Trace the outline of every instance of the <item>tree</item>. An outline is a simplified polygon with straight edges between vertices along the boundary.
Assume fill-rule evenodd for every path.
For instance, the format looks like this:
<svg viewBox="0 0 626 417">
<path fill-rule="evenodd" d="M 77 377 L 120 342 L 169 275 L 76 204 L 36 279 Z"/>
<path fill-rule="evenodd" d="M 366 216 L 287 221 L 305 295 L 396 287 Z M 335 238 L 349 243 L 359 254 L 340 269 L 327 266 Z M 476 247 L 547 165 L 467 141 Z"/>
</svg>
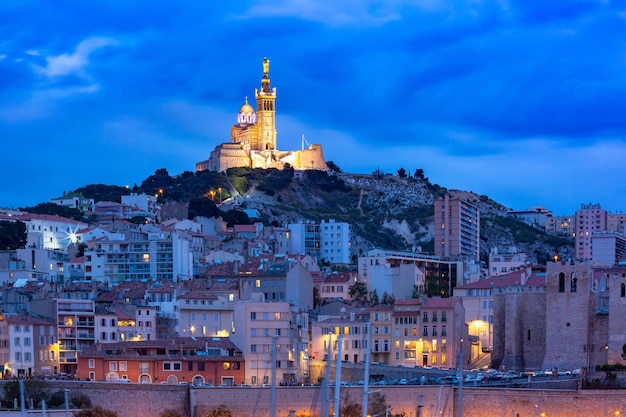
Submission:
<svg viewBox="0 0 626 417">
<path fill-rule="evenodd" d="M 341 173 L 342 171 L 341 169 L 335 162 L 331 161 L 327 161 L 327 166 L 329 169 L 330 170 L 337 173 Z"/>
<path fill-rule="evenodd" d="M 30 380 L 23 380 L 25 396 L 33 400 L 34 404 L 38 404 L 47 396 L 46 383 L 42 380 L 37 380 L 34 379 Z M 3 384 L 3 400 L 12 402 L 14 398 L 20 398 L 20 389 L 18 380 L 10 380 Z"/>
<path fill-rule="evenodd" d="M 0 250 L 13 250 L 24 247 L 27 242 L 27 232 L 25 223 L 18 221 L 0 221 Z"/>
<path fill-rule="evenodd" d="M 377 415 L 382 417 L 387 415 L 387 410 L 388 406 L 386 402 L 386 396 L 378 392 L 377 392 L 370 395 L 368 399 L 369 399 L 368 404 L 368 415 Z"/>
<path fill-rule="evenodd" d="M 160 168 L 155 171 L 155 173 L 144 180 L 141 185 L 142 190 L 147 194 L 152 195 L 156 195 L 174 183 L 174 180 L 170 176 L 166 168 Z"/>
<path fill-rule="evenodd" d="M 416 169 L 414 175 L 415 178 L 424 179 L 424 170 L 422 169 Z"/>
<path fill-rule="evenodd" d="M 207 416 L 208 417 L 232 417 L 232 413 L 231 412 L 226 405 L 221 405 L 218 407 L 213 409 Z"/>
<path fill-rule="evenodd" d="M 367 288 L 365 283 L 361 282 L 356 282 L 355 284 L 349 287 L 349 291 L 348 295 L 350 296 L 352 301 L 358 304 L 365 304 L 367 301 Z"/>
<path fill-rule="evenodd" d="M 84 409 L 74 413 L 74 417 L 118 417 L 118 413 L 111 410 L 105 409 L 100 406 L 96 406 L 89 409 Z"/>
<path fill-rule="evenodd" d="M 369 297 L 369 303 L 368 303 L 370 307 L 373 307 L 379 304 L 380 304 L 380 299 L 379 297 L 376 289 L 374 289 L 374 290 L 370 292 Z"/>
<path fill-rule="evenodd" d="M 407 176 L 406 170 L 405 169 L 401 167 L 397 172 L 399 177 L 402 178 L 406 178 Z"/>
<path fill-rule="evenodd" d="M 321 305 L 322 301 L 322 299 L 319 291 L 317 287 L 313 287 L 313 308 L 315 308 L 320 305 Z"/>
<path fill-rule="evenodd" d="M 189 201 L 188 212 L 188 219 L 193 219 L 199 216 L 210 218 L 219 216 L 220 212 L 217 206 L 214 202 L 209 199 L 204 197 L 194 198 Z"/>
<path fill-rule="evenodd" d="M 414 285 L 411 297 L 415 299 L 420 297 L 424 292 L 424 290 L 423 286 L 415 285 Z"/>
<path fill-rule="evenodd" d="M 232 227 L 236 224 L 251 224 L 248 216 L 245 212 L 238 210 L 232 209 L 228 211 L 223 213 L 222 214 L 222 219 L 226 222 L 228 227 Z"/>
<path fill-rule="evenodd" d="M 348 403 L 343 406 L 340 415 L 343 417 L 361 417 L 362 415 L 362 405 L 357 403 Z"/>
<path fill-rule="evenodd" d="M 383 294 L 381 302 L 381 304 L 386 305 L 391 305 L 395 304 L 395 297 L 391 294 L 389 294 L 386 290 Z"/>
</svg>

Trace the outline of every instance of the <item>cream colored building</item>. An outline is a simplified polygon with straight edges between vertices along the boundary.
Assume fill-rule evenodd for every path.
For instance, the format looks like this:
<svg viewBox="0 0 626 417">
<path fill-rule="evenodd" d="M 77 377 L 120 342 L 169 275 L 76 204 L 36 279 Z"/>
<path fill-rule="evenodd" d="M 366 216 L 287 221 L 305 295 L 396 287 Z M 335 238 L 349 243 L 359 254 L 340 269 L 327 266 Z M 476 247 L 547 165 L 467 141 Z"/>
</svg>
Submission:
<svg viewBox="0 0 626 417">
<path fill-rule="evenodd" d="M 207 170 L 221 172 L 233 167 L 268 168 L 276 168 L 281 169 L 287 164 L 298 170 L 314 169 L 321 170 L 328 169 L 322 153 L 322 145 L 314 144 L 305 149 L 290 151 L 281 151 L 277 149 L 276 130 L 276 88 L 270 86 L 269 69 L 269 61 L 266 57 L 263 62 L 263 73 L 261 89 L 255 89 L 256 111 L 248 102 L 247 98 L 238 113 L 237 122 L 231 127 L 230 142 L 218 145 L 211 153 L 209 159 L 196 163 L 196 171 Z"/>
<path fill-rule="evenodd" d="M 274 302 L 262 301 L 262 294 L 255 294 L 251 300 L 240 301 L 234 305 L 234 315 L 235 331 L 231 334 L 230 339 L 243 353 L 245 358 L 245 383 L 253 386 L 271 384 L 273 368 L 276 373 L 276 384 L 289 385 L 308 381 L 308 313 L 286 302 Z"/>
</svg>

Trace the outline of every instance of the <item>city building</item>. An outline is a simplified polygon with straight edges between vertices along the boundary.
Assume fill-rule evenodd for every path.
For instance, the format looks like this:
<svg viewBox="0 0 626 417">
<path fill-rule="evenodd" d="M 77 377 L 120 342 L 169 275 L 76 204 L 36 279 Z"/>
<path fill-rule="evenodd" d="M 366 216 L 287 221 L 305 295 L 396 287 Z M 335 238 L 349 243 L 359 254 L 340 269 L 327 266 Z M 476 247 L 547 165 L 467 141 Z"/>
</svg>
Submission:
<svg viewBox="0 0 626 417">
<path fill-rule="evenodd" d="M 59 373 L 58 348 L 56 336 L 56 327 L 54 322 L 26 314 L 15 315 L 3 314 L 0 318 L 0 359 L 2 363 L 2 374 L 4 378 L 12 377 L 29 378 L 55 375 Z"/>
<path fill-rule="evenodd" d="M 351 227 L 349 223 L 343 222 L 339 222 L 332 219 L 327 221 L 322 220 L 319 227 L 320 235 L 320 242 L 319 259 L 323 262 L 327 262 L 331 264 L 342 264 L 349 265 L 351 262 Z"/>
<path fill-rule="evenodd" d="M 592 234 L 592 238 L 591 240 L 593 249 L 592 260 L 610 266 L 616 265 L 624 261 L 623 257 L 626 252 L 626 237 L 621 233 L 606 231 L 597 231 Z"/>
<path fill-rule="evenodd" d="M 575 212 L 575 258 L 581 260 L 588 259 L 592 259 L 593 250 L 592 245 L 593 232 L 603 231 L 607 231 L 607 214 L 606 210 L 602 209 L 599 204 L 582 204 L 580 209 Z"/>
<path fill-rule="evenodd" d="M 380 297 L 386 292 L 397 299 L 410 298 L 414 295 L 423 294 L 430 296 L 450 296 L 453 292 L 453 288 L 464 283 L 464 265 L 462 260 L 442 260 L 437 257 L 411 252 L 405 252 L 387 251 L 379 249 L 369 250 L 366 256 L 359 256 L 358 261 L 358 281 L 366 283 L 369 292 L 375 290 Z"/>
<path fill-rule="evenodd" d="M 77 369 L 77 356 L 78 352 L 94 344 L 96 338 L 95 331 L 95 302 L 91 299 L 56 299 L 33 300 L 31 304 L 33 314 L 52 319 L 57 324 L 58 348 L 58 356 L 60 372 L 70 375 L 76 375 Z"/>
<path fill-rule="evenodd" d="M 552 217 L 552 212 L 543 207 L 531 207 L 526 210 L 511 210 L 507 212 L 507 216 L 512 217 L 518 219 L 531 226 L 544 231 L 546 230 L 547 225 Z"/>
<path fill-rule="evenodd" d="M 391 363 L 392 332 L 394 320 L 393 313 L 394 307 L 391 305 L 381 305 L 374 306 L 370 310 L 371 334 L 371 346 L 370 361 L 374 363 L 385 364 Z"/>
<path fill-rule="evenodd" d="M 460 257 L 463 259 L 469 259 L 477 261 L 480 259 L 480 212 L 478 208 L 459 197 L 454 197 L 447 194 L 445 196 L 434 201 L 434 223 L 435 227 L 434 240 L 434 245 L 435 255 L 444 258 Z"/>
<path fill-rule="evenodd" d="M 290 385 L 299 383 L 308 382 L 308 339 L 309 335 L 308 314 L 304 311 L 286 302 L 269 302 L 262 299 L 259 293 L 250 299 L 239 301 L 234 308 L 234 317 L 235 329 L 231 337 L 231 341 L 241 348 L 245 360 L 245 383 L 255 386 L 272 383 L 272 372 L 276 372 L 276 381 L 282 385 Z"/>
<path fill-rule="evenodd" d="M 489 276 L 495 276 L 502 275 L 520 268 L 527 264 L 527 257 L 525 253 L 520 251 L 514 246 L 510 246 L 505 248 L 498 248 L 496 247 L 492 248 L 489 254 L 488 267 L 488 272 Z"/>
<path fill-rule="evenodd" d="M 132 207 L 133 215 L 142 216 L 153 219 L 158 218 L 160 207 L 157 201 L 157 196 L 155 196 L 144 194 L 132 193 L 129 195 L 121 195 L 121 205 Z"/>
<path fill-rule="evenodd" d="M 177 337 L 170 339 L 119 342 L 113 343 L 97 343 L 80 352 L 78 360 L 78 370 L 81 375 L 93 381 L 112 381 L 127 380 L 132 382 L 147 383 L 177 384 L 186 383 L 198 386 L 202 385 L 231 386 L 238 385 L 245 380 L 244 368 L 244 359 L 239 349 L 226 338 Z"/>
<path fill-rule="evenodd" d="M 92 213 L 94 210 L 94 199 L 89 198 L 85 198 L 82 193 L 64 192 L 62 197 L 50 199 L 50 203 L 53 203 L 62 206 L 82 211 L 85 213 Z"/>
<path fill-rule="evenodd" d="M 464 363 L 469 363 L 470 344 L 468 340 L 468 328 L 464 321 L 465 313 L 462 300 L 458 297 L 444 298 L 421 298 L 397 300 L 393 307 L 393 342 L 391 348 L 391 358 L 389 364 L 407 366 L 435 366 L 451 368 L 459 368 L 460 352 L 465 352 Z"/>
<path fill-rule="evenodd" d="M 277 149 L 276 130 L 276 88 L 270 87 L 269 68 L 269 59 L 265 58 L 263 62 L 263 75 L 260 89 L 255 89 L 256 111 L 248 102 L 247 98 L 238 113 L 236 124 L 231 127 L 230 142 L 218 145 L 211 153 L 209 159 L 196 163 L 196 171 L 208 170 L 221 172 L 233 167 L 267 168 L 276 168 L 281 169 L 288 164 L 296 170 L 304 170 L 311 169 L 324 170 L 328 169 L 322 153 L 322 146 L 318 144 L 311 145 L 304 150 L 304 136 L 302 149 L 293 151 L 281 151 Z"/>
<path fill-rule="evenodd" d="M 546 232 L 552 234 L 573 237 L 575 236 L 575 216 L 554 216 L 547 218 L 546 228 Z"/>
<path fill-rule="evenodd" d="M 330 351 L 330 358 L 333 362 L 338 360 L 355 364 L 364 361 L 366 357 L 368 346 L 368 338 L 367 327 L 370 317 L 369 309 L 360 309 L 359 311 L 342 309 L 340 315 L 331 317 L 324 318 L 320 317 L 318 321 L 311 323 L 311 349 L 315 358 L 327 360 Z M 339 341 L 341 337 L 341 352 L 339 349 Z"/>
<path fill-rule="evenodd" d="M 340 273 L 335 271 L 331 273 L 320 272 L 315 274 L 314 279 L 314 286 L 317 288 L 320 299 L 328 301 L 338 299 L 348 301 L 350 300 L 349 289 L 357 280 L 357 275 L 353 272 L 344 272 Z"/>
</svg>

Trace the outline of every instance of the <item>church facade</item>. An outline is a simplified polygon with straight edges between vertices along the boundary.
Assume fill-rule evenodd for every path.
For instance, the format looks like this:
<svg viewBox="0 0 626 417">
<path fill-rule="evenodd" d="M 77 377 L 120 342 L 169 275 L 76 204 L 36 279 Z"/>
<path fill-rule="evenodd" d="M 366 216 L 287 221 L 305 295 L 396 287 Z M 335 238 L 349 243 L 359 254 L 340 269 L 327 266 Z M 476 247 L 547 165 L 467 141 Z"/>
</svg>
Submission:
<svg viewBox="0 0 626 417">
<path fill-rule="evenodd" d="M 239 110 L 236 123 L 231 127 L 230 136 L 230 142 L 218 145 L 210 154 L 209 159 L 196 163 L 196 171 L 208 170 L 221 172 L 233 167 L 268 168 L 275 168 L 282 169 L 287 163 L 297 170 L 315 169 L 320 170 L 327 170 L 328 168 L 323 156 L 321 145 L 315 144 L 306 149 L 287 151 L 281 151 L 277 149 L 276 131 L 276 112 L 275 108 L 276 96 L 276 88 L 270 86 L 269 69 L 269 60 L 264 57 L 263 66 L 263 75 L 260 89 L 255 89 L 256 111 L 248 102 L 247 98 Z"/>
</svg>

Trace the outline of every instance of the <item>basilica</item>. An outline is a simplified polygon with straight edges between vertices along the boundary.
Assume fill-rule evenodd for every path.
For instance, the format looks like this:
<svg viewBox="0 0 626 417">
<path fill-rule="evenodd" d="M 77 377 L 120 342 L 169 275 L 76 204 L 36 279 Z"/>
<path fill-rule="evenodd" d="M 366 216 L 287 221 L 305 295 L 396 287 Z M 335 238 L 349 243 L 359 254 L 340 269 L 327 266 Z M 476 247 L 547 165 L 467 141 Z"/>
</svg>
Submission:
<svg viewBox="0 0 626 417">
<path fill-rule="evenodd" d="M 239 110 L 236 124 L 231 127 L 230 142 L 219 144 L 210 154 L 209 159 L 196 163 L 196 171 L 208 170 L 221 172 L 233 167 L 268 168 L 276 168 L 281 169 L 287 164 L 298 170 L 314 169 L 319 170 L 324 170 L 328 169 L 322 153 L 322 146 L 318 144 L 311 145 L 306 149 L 287 151 L 281 151 L 277 149 L 276 131 L 276 112 L 275 108 L 276 96 L 276 88 L 270 87 L 269 68 L 269 59 L 264 58 L 263 65 L 263 76 L 261 80 L 261 89 L 255 89 L 256 111 L 246 97 L 245 102 Z"/>
</svg>

